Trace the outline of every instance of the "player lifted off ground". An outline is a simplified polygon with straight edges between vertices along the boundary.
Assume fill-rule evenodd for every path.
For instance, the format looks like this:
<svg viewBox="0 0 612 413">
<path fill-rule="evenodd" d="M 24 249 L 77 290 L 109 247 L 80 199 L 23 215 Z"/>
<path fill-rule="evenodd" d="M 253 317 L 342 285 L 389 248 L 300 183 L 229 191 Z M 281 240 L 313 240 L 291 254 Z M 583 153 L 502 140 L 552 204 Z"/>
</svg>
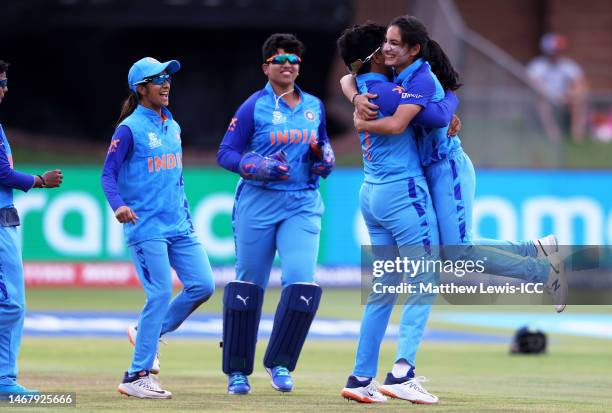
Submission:
<svg viewBox="0 0 612 413">
<path fill-rule="evenodd" d="M 336 163 L 326 130 L 325 109 L 319 99 L 303 91 L 295 84 L 302 62 L 303 44 L 292 34 L 273 34 L 264 42 L 262 70 L 268 80 L 264 88 L 255 92 L 240 106 L 232 119 L 218 151 L 217 160 L 221 166 L 241 176 L 236 192 L 232 217 L 237 259 L 235 280 L 226 286 L 224 295 L 223 370 L 228 376 L 228 394 L 246 394 L 252 390 L 247 378 L 253 371 L 256 340 L 263 299 L 275 253 L 279 254 L 282 272 L 282 292 L 275 316 L 272 332 L 264 358 L 264 365 L 276 390 L 289 393 L 294 387 L 290 374 L 294 369 L 321 297 L 321 288 L 314 282 L 323 204 L 318 189 L 320 177 L 327 178 Z"/>
<path fill-rule="evenodd" d="M 10 145 L 0 124 L 0 400 L 7 398 L 10 394 L 35 394 L 38 390 L 28 389 L 17 383 L 18 370 L 17 365 L 17 359 L 21 344 L 25 312 L 25 290 L 20 238 L 17 231 L 20 221 L 17 211 L 13 203 L 13 188 L 26 192 L 32 188 L 55 188 L 61 185 L 63 178 L 62 172 L 58 169 L 34 176 L 13 170 L 13 161 Z M 8 90 L 7 72 L 9 65 L 0 59 L 0 104 L 4 99 Z"/>
<path fill-rule="evenodd" d="M 181 138 L 181 129 L 168 109 L 171 77 L 181 67 L 176 59 L 162 63 L 148 56 L 136 62 L 129 70 L 128 79 L 130 94 L 123 107 L 117 128 L 112 138 L 102 174 L 102 185 L 107 199 L 118 221 L 122 223 L 127 243 L 141 283 L 146 293 L 146 301 L 137 325 L 128 330 L 129 339 L 135 347 L 132 362 L 118 388 L 120 393 L 141 398 L 170 398 L 172 393 L 161 388 L 156 378 L 150 376 L 159 373 L 158 347 L 160 336 L 178 328 L 185 319 L 213 294 L 214 286 L 211 267 L 205 251 L 195 235 L 184 190 Z M 172 300 L 171 266 L 175 271 L 185 288 Z"/>
<path fill-rule="evenodd" d="M 463 150 L 458 135 L 448 140 L 446 128 L 416 127 L 415 132 L 417 139 L 419 155 L 435 207 L 444 259 L 483 261 L 485 273 L 518 278 L 530 282 L 541 282 L 546 284 L 557 312 L 563 311 L 567 302 L 567 285 L 563 272 L 563 263 L 558 253 L 557 239 L 552 235 L 533 241 L 522 241 L 516 242 L 488 239 L 474 239 L 472 233 L 472 220 L 475 191 L 475 172 L 471 160 Z M 445 53 L 435 41 L 430 38 L 424 24 L 412 16 L 402 16 L 394 19 L 388 27 L 382 50 L 387 65 L 393 68 L 395 83 L 403 88 L 406 98 L 392 116 L 376 119 L 376 112 L 369 111 L 367 107 L 377 109 L 362 96 L 354 96 L 358 92 L 353 80 L 347 75 L 341 82 L 346 96 L 355 102 L 359 115 L 355 119 L 355 126 L 360 131 L 381 134 L 395 134 L 403 132 L 417 113 L 432 102 L 440 101 L 444 95 L 444 90 L 455 90 L 459 88 L 458 75 Z"/>
<path fill-rule="evenodd" d="M 437 258 L 438 230 L 434 209 L 418 155 L 414 127 L 407 127 L 401 134 L 389 135 L 360 132 L 365 178 L 360 191 L 360 205 L 375 255 L 400 255 L 415 261 Z M 386 398 L 381 392 L 418 403 L 437 404 L 438 398 L 425 390 L 421 385 L 422 379 L 415 376 L 415 358 L 434 298 L 434 294 L 412 294 L 404 303 L 395 363 L 379 390 L 372 379 L 376 376 L 380 347 L 397 295 L 390 293 L 377 293 L 371 292 L 363 313 L 354 369 L 342 393 L 344 397 L 364 403 L 385 402 Z M 392 116 L 404 100 L 403 90 L 387 79 L 388 71 L 381 50 L 386 28 L 372 23 L 347 29 L 338 40 L 338 48 L 344 61 L 354 75 L 360 92 L 376 94 L 375 102 L 379 108 L 378 117 Z M 458 101 L 451 91 L 442 102 L 430 105 L 413 119 L 413 123 L 429 128 L 448 126 Z M 435 282 L 438 274 L 423 271 L 405 280 L 411 283 Z M 399 275 L 388 274 L 386 283 L 394 283 L 388 279 Z"/>
</svg>

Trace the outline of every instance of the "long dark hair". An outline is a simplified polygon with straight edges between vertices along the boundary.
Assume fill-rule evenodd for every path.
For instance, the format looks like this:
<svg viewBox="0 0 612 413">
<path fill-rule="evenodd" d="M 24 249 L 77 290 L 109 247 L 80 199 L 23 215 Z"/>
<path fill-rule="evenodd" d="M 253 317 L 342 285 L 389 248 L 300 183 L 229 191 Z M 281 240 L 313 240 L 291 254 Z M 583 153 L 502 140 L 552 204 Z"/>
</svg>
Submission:
<svg viewBox="0 0 612 413">
<path fill-rule="evenodd" d="M 449 59 L 443 50 L 437 42 L 430 38 L 425 26 L 420 20 L 413 16 L 407 15 L 395 18 L 388 26 L 397 26 L 401 33 L 402 41 L 410 47 L 420 44 L 421 50 L 417 57 L 421 57 L 429 63 L 433 72 L 436 76 L 445 90 L 456 90 L 462 86 L 459 82 L 459 75 L 452 65 Z"/>
<path fill-rule="evenodd" d="M 115 127 L 119 126 L 121 122 L 134 112 L 138 104 L 138 98 L 136 92 L 130 91 L 130 93 L 123 103 L 122 102 L 121 112 Z"/>
</svg>

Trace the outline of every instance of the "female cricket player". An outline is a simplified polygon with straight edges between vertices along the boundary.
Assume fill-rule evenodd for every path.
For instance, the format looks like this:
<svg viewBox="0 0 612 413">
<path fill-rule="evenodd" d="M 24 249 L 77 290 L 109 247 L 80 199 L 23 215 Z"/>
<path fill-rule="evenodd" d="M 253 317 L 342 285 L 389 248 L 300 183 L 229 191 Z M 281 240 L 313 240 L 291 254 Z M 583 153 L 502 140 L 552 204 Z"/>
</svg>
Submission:
<svg viewBox="0 0 612 413">
<path fill-rule="evenodd" d="M 180 69 L 179 61 L 173 60 L 161 63 L 149 56 L 136 62 L 130 69 L 128 75 L 129 96 L 124 103 L 116 130 L 112 138 L 104 166 L 101 179 L 105 195 L 119 222 L 123 224 L 126 240 L 141 283 L 146 293 L 146 302 L 139 319 L 138 326 L 129 329 L 128 335 L 135 348 L 132 362 L 118 388 L 119 393 L 140 398 L 171 398 L 171 392 L 162 389 L 156 379 L 151 379 L 150 374 L 159 373 L 158 344 L 161 335 L 176 330 L 187 317 L 213 294 L 214 286 L 211 267 L 205 251 L 195 235 L 184 190 L 181 139 L 181 129 L 168 109 L 172 75 Z M 185 288 L 172 300 L 171 266 L 175 271 Z"/>
<path fill-rule="evenodd" d="M 3 129 L 0 124 L 0 400 L 5 399 L 12 394 L 36 394 L 37 390 L 29 389 L 17 383 L 17 359 L 21 343 L 25 311 L 25 290 L 21 248 L 21 242 L 16 227 L 20 225 L 20 220 L 16 209 L 13 204 L 13 189 L 18 189 L 25 192 L 32 188 L 53 188 L 61 186 L 63 175 L 59 169 L 48 171 L 41 175 L 32 176 L 14 170 L 11 149 Z M 7 72 L 9 64 L 0 60 L 0 104 L 3 100 L 8 90 Z"/>
<path fill-rule="evenodd" d="M 514 242 L 486 239 L 474 239 L 472 235 L 472 217 L 475 192 L 475 172 L 472 162 L 462 148 L 460 139 L 456 136 L 451 139 L 447 138 L 446 128 L 425 129 L 421 127 L 417 132 L 419 154 L 434 204 L 438 221 L 444 257 L 455 260 L 483 260 L 485 273 L 518 278 L 531 282 L 546 282 L 557 312 L 563 311 L 567 298 L 567 286 L 555 236 L 549 236 L 533 241 Z M 385 56 L 385 63 L 394 69 L 396 83 L 402 86 L 406 97 L 393 116 L 375 120 L 366 120 L 356 117 L 355 125 L 358 130 L 385 134 L 395 134 L 404 130 L 417 113 L 431 102 L 439 101 L 444 95 L 444 90 L 455 90 L 459 88 L 458 75 L 440 46 L 430 38 L 424 25 L 414 16 L 402 16 L 393 20 L 387 29 L 386 38 L 382 49 Z M 352 81 L 346 77 L 342 83 L 346 95 L 352 98 L 357 91 Z M 355 98 L 356 105 L 365 105 L 364 98 Z M 488 246 L 497 248 L 482 248 L 477 245 Z"/>
<path fill-rule="evenodd" d="M 236 280 L 226 286 L 224 294 L 223 371 L 228 377 L 228 394 L 247 394 L 251 389 L 247 376 L 252 373 L 257 333 L 264 293 L 276 251 L 280 257 L 282 273 L 282 291 L 263 364 L 271 377 L 271 385 L 280 392 L 292 392 L 293 383 L 290 373 L 294 369 L 321 297 L 321 289 L 314 281 L 323 206 L 318 189 L 320 177 L 327 178 L 336 163 L 326 130 L 325 108 L 319 99 L 301 90 L 295 83 L 302 61 L 303 45 L 293 34 L 276 34 L 270 35 L 263 45 L 263 71 L 268 81 L 264 88 L 255 92 L 238 108 L 221 143 L 216 157 L 219 165 L 241 176 L 236 191 L 232 217 L 237 259 L 236 266 Z"/>
<path fill-rule="evenodd" d="M 360 208 L 369 233 L 374 254 L 377 259 L 392 258 L 398 255 L 414 260 L 437 258 L 438 231 L 435 213 L 419 158 L 413 127 L 409 127 L 399 135 L 386 135 L 364 132 L 360 133 L 363 155 L 365 179 L 360 192 Z M 403 101 L 403 90 L 388 80 L 381 47 L 385 37 L 386 28 L 375 24 L 367 24 L 346 29 L 337 43 L 340 54 L 354 76 L 360 92 L 369 92 L 378 95 L 374 101 L 379 107 L 379 117 L 392 116 Z M 373 382 L 377 370 L 380 347 L 397 296 L 392 293 L 383 293 L 372 290 L 363 313 L 354 369 L 341 393 L 343 397 L 365 403 L 387 401 Z M 412 294 L 405 303 L 401 319 L 396 362 L 381 389 L 396 386 L 402 388 L 402 397 L 413 402 L 435 404 L 439 399 L 425 390 L 408 365 L 413 365 L 431 307 L 432 295 Z M 448 125 L 458 102 L 451 91 L 443 101 L 430 104 L 412 122 L 432 129 Z M 434 282 L 437 274 L 424 270 L 407 278 L 412 284 Z M 399 274 L 393 273 L 376 280 L 383 285 L 396 285 L 405 278 Z M 436 120 L 436 113 L 446 113 L 440 120 Z"/>
</svg>

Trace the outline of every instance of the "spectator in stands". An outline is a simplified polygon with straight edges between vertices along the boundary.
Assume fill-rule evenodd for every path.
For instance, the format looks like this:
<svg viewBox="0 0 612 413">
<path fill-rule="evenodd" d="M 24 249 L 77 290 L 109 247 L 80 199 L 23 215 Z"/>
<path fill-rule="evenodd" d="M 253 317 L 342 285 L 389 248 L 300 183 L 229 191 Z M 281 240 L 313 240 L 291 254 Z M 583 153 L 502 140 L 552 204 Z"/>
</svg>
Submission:
<svg viewBox="0 0 612 413">
<path fill-rule="evenodd" d="M 574 142 L 583 141 L 586 117 L 586 107 L 587 85 L 582 68 L 573 60 L 563 55 L 567 47 L 567 41 L 564 36 L 556 33 L 547 33 L 541 38 L 540 45 L 542 55 L 532 60 L 527 66 L 527 75 L 534 86 L 546 100 L 540 103 L 539 108 L 540 115 L 548 136 L 555 141 L 559 141 L 561 136 L 561 130 L 570 133 Z"/>
</svg>

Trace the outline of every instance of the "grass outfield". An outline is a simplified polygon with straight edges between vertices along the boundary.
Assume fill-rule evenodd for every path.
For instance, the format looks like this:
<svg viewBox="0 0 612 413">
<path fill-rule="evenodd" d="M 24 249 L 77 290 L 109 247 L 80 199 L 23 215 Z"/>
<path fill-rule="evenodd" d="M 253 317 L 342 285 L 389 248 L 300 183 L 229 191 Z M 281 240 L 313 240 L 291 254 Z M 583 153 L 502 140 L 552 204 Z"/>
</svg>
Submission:
<svg viewBox="0 0 612 413">
<path fill-rule="evenodd" d="M 261 365 L 265 342 L 259 342 L 256 372 L 252 377 L 253 394 L 246 396 L 230 396 L 225 394 L 226 379 L 220 370 L 220 349 L 216 340 L 190 340 L 170 338 L 168 346 L 162 346 L 162 382 L 175 395 L 173 400 L 144 401 L 120 396 L 116 391 L 116 386 L 131 357 L 132 349 L 126 339 L 106 338 L 53 338 L 25 337 L 20 360 L 21 380 L 23 384 L 48 391 L 77 392 L 77 412 L 146 410 L 189 411 L 307 412 L 318 411 L 403 411 L 407 409 L 445 412 L 608 412 L 612 401 L 612 370 L 610 341 L 553 335 L 548 355 L 530 357 L 509 355 L 507 345 L 424 342 L 418 356 L 419 373 L 431 379 L 426 388 L 440 396 L 441 406 L 418 406 L 396 400 L 384 405 L 369 406 L 346 402 L 338 395 L 353 364 L 355 343 L 350 341 L 307 341 L 294 378 L 297 384 L 293 394 L 282 394 L 273 390 Z M 28 304 L 31 310 L 54 309 L 93 310 L 139 310 L 144 298 L 139 290 L 81 290 L 29 289 Z M 359 318 L 361 310 L 358 291 L 326 290 L 319 313 L 327 317 Z M 379 376 L 381 380 L 393 360 L 395 347 L 393 342 L 385 342 L 381 354 Z M 270 290 L 264 312 L 273 313 L 279 291 Z M 221 294 L 216 294 L 214 299 L 205 305 L 203 311 L 219 312 Z M 477 307 L 436 306 L 433 311 L 474 311 Z M 504 307 L 478 307 L 482 311 L 504 311 Z M 552 311 L 549 307 L 531 307 L 524 309 L 530 311 Z M 68 411 L 64 408 L 45 408 L 44 411 Z M 22 408 L 18 411 L 41 411 L 40 408 Z M 584 307 L 574 307 L 567 311 L 586 311 Z M 587 310 L 610 311 L 601 307 Z"/>
</svg>

